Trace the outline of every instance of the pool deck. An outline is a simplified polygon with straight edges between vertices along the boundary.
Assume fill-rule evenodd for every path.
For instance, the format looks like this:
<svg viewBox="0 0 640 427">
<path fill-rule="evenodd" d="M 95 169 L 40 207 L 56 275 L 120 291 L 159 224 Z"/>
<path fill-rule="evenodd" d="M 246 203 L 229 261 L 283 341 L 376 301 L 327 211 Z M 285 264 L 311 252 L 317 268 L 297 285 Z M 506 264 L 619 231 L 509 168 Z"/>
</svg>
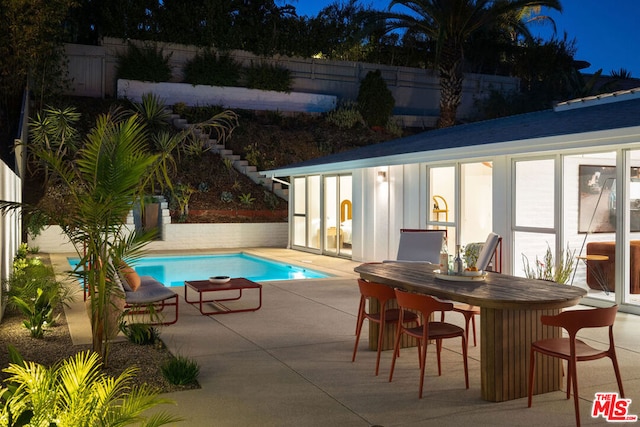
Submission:
<svg viewBox="0 0 640 427">
<path fill-rule="evenodd" d="M 398 361 L 393 382 L 388 382 L 391 351 L 383 351 L 378 378 L 374 374 L 375 352 L 367 350 L 367 321 L 364 328 L 356 363 L 351 362 L 359 296 L 354 269 L 360 263 L 291 250 L 259 248 L 242 250 L 247 253 L 334 274 L 332 278 L 263 282 L 263 305 L 259 311 L 216 316 L 202 316 L 196 308 L 184 302 L 182 288 L 174 288 L 180 297 L 180 318 L 176 324 L 162 328 L 161 337 L 172 353 L 190 357 L 199 363 L 201 389 L 166 394 L 178 405 L 159 407 L 185 419 L 178 426 L 327 426 L 371 426 L 475 425 L 480 426 L 569 426 L 575 424 L 572 400 L 567 401 L 563 391 L 534 396 L 533 407 L 528 409 L 526 398 L 495 404 L 480 399 L 480 347 L 469 347 L 470 389 L 465 388 L 458 340 L 444 344 L 442 377 L 437 376 L 433 347 L 429 347 L 424 397 L 418 400 L 418 363 L 414 353 L 408 349 Z M 626 397 L 632 400 L 629 409 L 631 414 L 640 414 L 640 317 L 619 312 L 614 332 Z M 590 414 L 594 392 L 618 392 L 609 359 L 578 363 L 582 425 L 609 425 L 603 418 L 591 419 Z M 77 344 L 90 342 L 89 326 L 82 302 L 76 302 L 66 312 L 72 337 Z M 604 335 L 599 331 L 581 335 L 590 344 L 604 342 Z M 56 254 L 50 257 L 58 272 L 67 269 L 65 256 Z M 449 314 L 446 321 L 462 324 L 462 316 Z M 228 251 L 198 251 L 193 253 L 224 253 Z"/>
</svg>

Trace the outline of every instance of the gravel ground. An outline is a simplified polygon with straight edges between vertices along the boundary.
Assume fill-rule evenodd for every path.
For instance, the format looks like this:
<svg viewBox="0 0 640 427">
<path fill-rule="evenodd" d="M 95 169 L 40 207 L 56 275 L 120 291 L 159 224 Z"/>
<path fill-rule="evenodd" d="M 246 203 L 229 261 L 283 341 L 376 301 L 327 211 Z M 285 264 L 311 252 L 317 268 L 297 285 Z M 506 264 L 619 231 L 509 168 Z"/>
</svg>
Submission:
<svg viewBox="0 0 640 427">
<path fill-rule="evenodd" d="M 90 349 L 91 345 L 73 345 L 63 310 L 58 310 L 60 316 L 56 325 L 48 329 L 42 339 L 31 338 L 29 332 L 22 323 L 23 319 L 22 314 L 14 310 L 7 309 L 0 325 L 0 369 L 4 370 L 9 365 L 8 350 L 8 345 L 15 347 L 25 360 L 36 362 L 46 366 L 51 366 L 56 363 L 76 354 Z M 139 345 L 126 341 L 111 344 L 107 367 L 103 371 L 110 376 L 117 376 L 130 366 L 134 366 L 138 369 L 136 373 L 136 383 L 147 383 L 162 392 L 169 392 L 196 388 L 200 385 L 182 386 L 171 385 L 164 379 L 160 367 L 173 356 L 160 342 L 156 345 Z M 0 374 L 0 380 L 4 381 L 8 376 L 3 370 Z"/>
</svg>

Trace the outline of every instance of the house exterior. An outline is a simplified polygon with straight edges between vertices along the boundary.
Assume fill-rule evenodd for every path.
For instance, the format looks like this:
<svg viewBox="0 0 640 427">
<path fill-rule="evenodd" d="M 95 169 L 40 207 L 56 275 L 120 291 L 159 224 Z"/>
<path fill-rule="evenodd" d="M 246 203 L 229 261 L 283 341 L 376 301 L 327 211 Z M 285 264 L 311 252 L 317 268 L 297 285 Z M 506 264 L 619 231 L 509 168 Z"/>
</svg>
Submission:
<svg viewBox="0 0 640 427">
<path fill-rule="evenodd" d="M 632 286 L 640 275 L 640 248 L 637 269 L 633 242 L 640 232 L 640 88 L 564 102 L 549 110 L 462 125 L 427 132 L 264 172 L 268 177 L 290 179 L 290 247 L 298 250 L 352 258 L 356 261 L 369 262 L 396 258 L 400 228 L 446 228 L 450 253 L 459 245 L 483 241 L 490 231 L 503 236 L 503 272 L 524 277 L 524 267 L 540 265 L 548 247 L 557 258 L 575 262 L 568 283 L 588 289 L 587 300 L 596 305 L 618 302 L 623 310 L 640 313 L 640 286 Z M 612 245 L 604 263 L 584 259 L 588 255 L 594 255 L 596 241 Z"/>
</svg>

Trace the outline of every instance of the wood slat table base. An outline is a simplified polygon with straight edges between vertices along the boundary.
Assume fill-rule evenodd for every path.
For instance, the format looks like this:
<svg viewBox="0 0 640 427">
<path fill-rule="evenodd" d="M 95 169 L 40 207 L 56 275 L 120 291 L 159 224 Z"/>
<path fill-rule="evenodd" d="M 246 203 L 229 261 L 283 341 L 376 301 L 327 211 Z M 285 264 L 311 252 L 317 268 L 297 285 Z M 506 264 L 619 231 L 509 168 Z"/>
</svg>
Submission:
<svg viewBox="0 0 640 427">
<path fill-rule="evenodd" d="M 488 401 L 499 402 L 526 397 L 528 372 L 531 343 L 541 339 L 561 337 L 561 328 L 541 326 L 540 315 L 556 315 L 561 311 L 557 309 L 541 310 L 506 310 L 481 308 L 481 397 Z M 562 365 L 560 359 L 537 355 L 536 364 L 536 375 L 534 394 L 544 393 L 559 390 L 562 382 Z"/>
</svg>

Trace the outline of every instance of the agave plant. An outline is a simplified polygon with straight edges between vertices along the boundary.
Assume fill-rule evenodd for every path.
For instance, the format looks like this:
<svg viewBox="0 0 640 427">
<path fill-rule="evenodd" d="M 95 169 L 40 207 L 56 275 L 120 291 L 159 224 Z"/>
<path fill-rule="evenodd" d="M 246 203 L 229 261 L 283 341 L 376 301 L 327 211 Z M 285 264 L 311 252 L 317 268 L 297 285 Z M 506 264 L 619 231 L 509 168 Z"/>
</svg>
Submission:
<svg viewBox="0 0 640 427">
<path fill-rule="evenodd" d="M 168 399 L 160 398 L 156 390 L 145 384 L 140 385 L 134 384 L 135 368 L 128 368 L 116 379 L 101 372 L 99 356 L 94 352 L 81 352 L 53 367 L 46 367 L 33 362 L 24 362 L 14 350 L 10 349 L 15 361 L 3 371 L 9 374 L 8 388 L 0 388 L 0 399 L 2 403 L 0 410 L 0 425 L 61 426 L 122 426 L 134 424 L 144 426 L 159 426 L 177 422 L 179 419 L 165 412 L 158 412 L 148 417 L 143 415 L 143 411 L 161 404 L 174 403 Z"/>
</svg>

